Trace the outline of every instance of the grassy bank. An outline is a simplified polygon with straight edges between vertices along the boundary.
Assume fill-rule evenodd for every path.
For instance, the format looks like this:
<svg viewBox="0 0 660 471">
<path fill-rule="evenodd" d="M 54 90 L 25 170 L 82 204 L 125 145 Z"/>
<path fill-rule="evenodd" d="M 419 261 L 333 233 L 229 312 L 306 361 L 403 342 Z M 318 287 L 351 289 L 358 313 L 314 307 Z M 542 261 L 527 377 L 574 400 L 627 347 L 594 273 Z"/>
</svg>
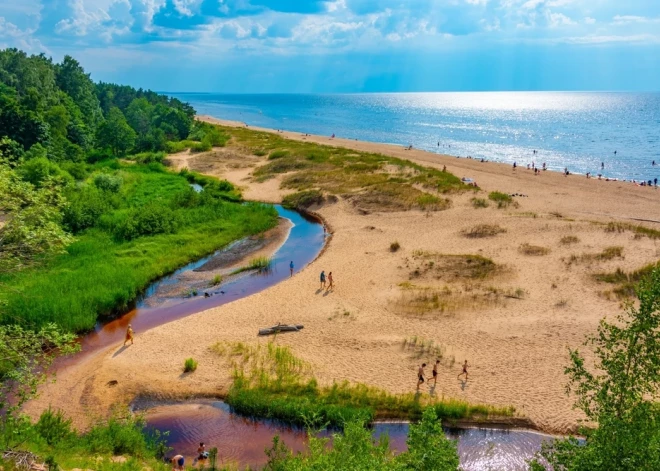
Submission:
<svg viewBox="0 0 660 471">
<path fill-rule="evenodd" d="M 276 134 L 245 129 L 219 126 L 223 134 L 232 136 L 227 146 L 236 148 L 242 153 L 266 158 L 267 162 L 254 172 L 255 180 L 263 181 L 282 175 L 282 187 L 302 192 L 288 197 L 286 203 L 294 207 L 321 202 L 323 194 L 341 195 L 363 210 L 396 211 L 415 209 L 434 211 L 444 210 L 451 206 L 451 200 L 446 196 L 454 192 L 473 190 L 476 188 L 465 185 L 453 174 L 436 169 L 422 166 L 406 160 L 374 153 L 363 152 L 313 143 L 288 140 Z"/>
<path fill-rule="evenodd" d="M 229 360 L 234 368 L 234 382 L 226 400 L 239 413 L 250 416 L 274 419 L 293 424 L 315 427 L 327 426 L 342 427 L 347 423 L 356 421 L 368 423 L 378 418 L 390 418 L 418 420 L 426 407 L 433 407 L 440 419 L 455 419 L 499 417 L 511 417 L 514 412 L 514 408 L 499 408 L 483 405 L 475 405 L 453 399 L 422 397 L 413 393 L 394 395 L 378 389 L 361 384 L 342 383 L 322 388 L 310 374 L 310 366 L 294 356 L 288 347 L 278 346 L 271 342 L 266 345 L 249 345 L 239 342 L 218 344 L 213 347 L 214 351 Z"/>
<path fill-rule="evenodd" d="M 155 163 L 144 165 L 111 163 L 96 164 L 86 179 L 67 191 L 68 207 L 64 216 L 64 224 L 76 235 L 76 241 L 67 247 L 65 252 L 34 268 L 0 276 L 1 321 L 38 326 L 48 322 L 55 322 L 69 331 L 84 331 L 92 328 L 100 317 L 112 315 L 125 309 L 150 282 L 239 238 L 265 231 L 277 224 L 277 214 L 273 207 L 259 204 L 237 204 L 241 197 L 231 184 L 188 172 L 174 173 Z M 197 193 L 190 187 L 189 181 L 203 185 L 204 191 Z"/>
</svg>

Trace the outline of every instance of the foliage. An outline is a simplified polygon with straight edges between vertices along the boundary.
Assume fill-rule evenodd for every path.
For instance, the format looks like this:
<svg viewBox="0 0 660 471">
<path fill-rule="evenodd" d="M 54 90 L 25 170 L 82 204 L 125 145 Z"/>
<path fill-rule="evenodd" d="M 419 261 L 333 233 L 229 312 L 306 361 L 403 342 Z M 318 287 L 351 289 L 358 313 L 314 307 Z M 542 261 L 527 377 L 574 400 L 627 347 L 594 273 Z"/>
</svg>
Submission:
<svg viewBox="0 0 660 471">
<path fill-rule="evenodd" d="M 586 439 L 583 446 L 573 439 L 561 440 L 543 449 L 539 458 L 533 464 L 533 469 L 578 470 L 631 470 L 660 468 L 660 409 L 657 404 L 660 388 L 660 269 L 655 268 L 647 278 L 642 279 L 637 290 L 639 306 L 629 302 L 614 322 L 601 321 L 597 334 L 588 338 L 584 345 L 592 345 L 595 358 L 593 366 L 588 366 L 585 357 L 577 350 L 570 350 L 570 365 L 565 369 L 570 381 L 566 390 L 577 395 L 576 407 L 584 413 L 588 420 L 598 425 L 595 429 L 585 431 Z"/>
<path fill-rule="evenodd" d="M 71 425 L 72 421 L 64 416 L 64 414 L 61 410 L 53 411 L 50 407 L 42 413 L 38 421 L 34 426 L 34 428 L 38 435 L 45 440 L 48 445 L 54 445 L 71 438 L 74 432 Z"/>
<path fill-rule="evenodd" d="M 483 208 L 487 208 L 489 205 L 487 200 L 482 198 L 477 198 L 475 197 L 470 199 L 472 206 L 476 209 Z"/>
<path fill-rule="evenodd" d="M 507 207 L 514 203 L 513 199 L 510 195 L 497 191 L 489 193 L 488 198 L 492 201 L 496 203 L 498 208 L 502 209 Z"/>
<path fill-rule="evenodd" d="M 77 349 L 73 335 L 64 333 L 53 324 L 49 324 L 36 331 L 23 328 L 15 325 L 0 325 L 0 412 L 0 448 L 5 449 L 15 446 L 17 440 L 21 440 L 26 423 L 25 419 L 18 413 L 25 402 L 36 396 L 38 386 L 44 382 L 47 376 L 48 369 L 57 356 L 69 354 Z"/>
<path fill-rule="evenodd" d="M 197 361 L 192 358 L 187 358 L 184 363 L 184 373 L 193 372 L 197 369 L 198 363 Z"/>
<path fill-rule="evenodd" d="M 397 252 L 400 248 L 401 247 L 399 242 L 397 241 L 395 241 L 391 243 L 389 248 L 390 252 Z"/>
<path fill-rule="evenodd" d="M 319 205 L 323 204 L 324 200 L 323 194 L 317 190 L 308 190 L 304 191 L 301 191 L 288 195 L 283 198 L 282 204 L 285 208 L 303 210 L 308 208 L 313 205 Z"/>
<path fill-rule="evenodd" d="M 98 189 L 115 193 L 117 193 L 121 187 L 122 181 L 121 177 L 117 175 L 110 175 L 105 173 L 101 173 L 96 175 L 93 180 L 94 184 Z"/>
<path fill-rule="evenodd" d="M 136 133 L 128 124 L 122 112 L 118 108 L 114 107 L 109 110 L 107 119 L 99 127 L 97 133 L 97 141 L 99 145 L 110 149 L 115 156 L 123 156 L 134 146 L 136 138 Z"/>
</svg>

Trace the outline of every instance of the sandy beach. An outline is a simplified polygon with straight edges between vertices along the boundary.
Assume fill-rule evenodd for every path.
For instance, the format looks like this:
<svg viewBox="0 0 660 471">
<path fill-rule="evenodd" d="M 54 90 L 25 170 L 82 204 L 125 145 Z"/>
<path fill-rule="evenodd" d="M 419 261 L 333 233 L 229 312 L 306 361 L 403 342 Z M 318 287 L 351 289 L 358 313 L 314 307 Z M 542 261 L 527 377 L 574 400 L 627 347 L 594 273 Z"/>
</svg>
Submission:
<svg viewBox="0 0 660 471">
<path fill-rule="evenodd" d="M 418 358 L 402 345 L 414 337 L 442 346 L 446 360 L 439 373 L 437 395 L 499 406 L 512 405 L 544 432 L 565 433 L 574 430 L 582 417 L 564 392 L 568 347 L 579 347 L 587 334 L 594 333 L 600 319 L 620 312 L 620 301 L 606 292 L 612 287 L 595 281 L 591 274 L 622 269 L 630 272 L 660 259 L 659 241 L 624 231 L 606 232 L 604 224 L 616 221 L 660 229 L 660 192 L 651 188 L 549 172 L 536 176 L 532 170 L 425 152 L 389 145 L 283 132 L 282 137 L 395 156 L 474 179 L 484 192 L 451 195 L 451 209 L 430 213 L 420 211 L 359 213 L 347 199 L 315 208 L 333 230 L 333 238 L 321 257 L 290 279 L 253 296 L 139 333 L 134 345 L 117 354 L 120 345 L 104 350 L 61 372 L 25 410 L 34 416 L 49 405 L 65 410 L 79 428 L 108 413 L 112 405 L 128 403 L 139 394 L 163 398 L 224 395 L 231 383 L 229 364 L 210 350 L 210 346 L 222 341 L 269 342 L 256 336 L 258 329 L 279 322 L 306 325 L 302 332 L 278 336 L 276 342 L 290 346 L 297 356 L 310 363 L 318 380 L 324 384 L 345 380 L 373 385 L 393 393 L 414 391 L 417 367 L 421 361 L 432 362 L 433 356 Z M 280 188 L 280 178 L 257 183 L 249 176 L 267 158 L 241 154 L 241 149 L 229 146 L 203 154 L 178 154 L 169 158 L 173 165 L 225 178 L 242 188 L 245 199 L 278 203 L 289 191 Z M 496 269 L 480 280 L 445 276 L 451 270 L 437 270 L 447 259 L 442 256 L 472 254 L 493 260 Z M 441 313 L 409 312 L 410 284 L 433 289 L 451 289 L 456 306 Z M 514 198 L 518 207 L 475 209 L 469 199 L 495 191 L 526 196 Z M 488 238 L 467 238 L 464 233 L 480 223 L 499 227 L 506 231 Z M 319 271 L 333 272 L 336 288 L 330 292 L 319 291 Z M 184 358 L 193 357 L 200 363 L 194 374 L 182 374 Z M 471 365 L 469 382 L 456 379 L 465 359 Z M 622 247 L 620 254 L 609 259 L 594 256 L 611 247 Z M 530 255 L 520 248 L 526 244 L 544 248 L 544 254 Z M 494 292 L 489 302 L 474 302 L 473 293 Z M 202 120 L 232 127 L 245 125 L 201 116 Z M 401 244 L 398 252 L 389 251 L 394 240 Z M 571 244 L 559 242 L 570 235 Z"/>
</svg>

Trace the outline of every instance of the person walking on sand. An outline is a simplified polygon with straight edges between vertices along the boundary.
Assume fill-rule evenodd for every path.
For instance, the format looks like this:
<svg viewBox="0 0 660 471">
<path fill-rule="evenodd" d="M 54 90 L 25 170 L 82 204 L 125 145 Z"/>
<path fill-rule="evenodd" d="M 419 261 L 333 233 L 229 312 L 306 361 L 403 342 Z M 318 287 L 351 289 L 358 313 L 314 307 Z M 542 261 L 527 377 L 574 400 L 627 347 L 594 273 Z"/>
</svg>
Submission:
<svg viewBox="0 0 660 471">
<path fill-rule="evenodd" d="M 462 370 L 462 371 L 458 376 L 459 379 L 464 373 L 466 382 L 468 379 L 468 372 L 467 368 L 469 367 L 468 362 L 466 359 L 463 365 Z"/>
<path fill-rule="evenodd" d="M 333 279 L 332 272 L 329 272 L 328 277 L 328 284 L 327 291 L 333 290 L 334 286 L 333 283 Z"/>
<path fill-rule="evenodd" d="M 322 271 L 320 275 L 320 288 L 323 289 L 325 288 L 326 284 L 326 276 L 324 271 Z"/>
<path fill-rule="evenodd" d="M 290 266 L 289 264 L 290 271 L 290 275 L 292 278 L 294 271 L 294 262 L 292 261 L 290 261 Z"/>
<path fill-rule="evenodd" d="M 134 343 L 134 332 L 130 323 L 127 327 L 127 331 L 126 332 L 124 346 L 126 346 L 126 344 L 130 339 L 131 345 Z"/>
<path fill-rule="evenodd" d="M 433 378 L 434 382 L 434 387 L 437 383 L 438 367 L 439 363 L 440 365 L 440 360 L 438 359 L 437 358 L 433 368 L 432 373 Z"/>
<path fill-rule="evenodd" d="M 173 470 L 182 471 L 184 470 L 185 459 L 182 455 L 178 454 L 179 455 L 175 455 L 170 461 L 174 466 Z"/>
<path fill-rule="evenodd" d="M 418 371 L 418 375 L 417 390 L 419 390 L 421 384 L 423 384 L 425 380 L 425 375 L 424 368 L 426 367 L 426 363 L 423 363 L 420 367 Z"/>
</svg>

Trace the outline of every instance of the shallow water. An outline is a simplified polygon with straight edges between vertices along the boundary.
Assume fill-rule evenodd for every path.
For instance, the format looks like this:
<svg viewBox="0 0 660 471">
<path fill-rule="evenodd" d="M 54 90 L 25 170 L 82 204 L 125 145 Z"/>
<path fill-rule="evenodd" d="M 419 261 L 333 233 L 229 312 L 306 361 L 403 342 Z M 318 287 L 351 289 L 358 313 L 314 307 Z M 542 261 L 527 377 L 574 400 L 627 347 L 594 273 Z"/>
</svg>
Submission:
<svg viewBox="0 0 660 471">
<path fill-rule="evenodd" d="M 201 291 L 198 296 L 188 298 L 182 297 L 150 308 L 150 297 L 154 296 L 160 285 L 177 282 L 177 276 L 183 272 L 198 268 L 207 262 L 214 254 L 191 263 L 162 278 L 148 287 L 143 295 L 136 303 L 136 308 L 109 323 L 97 325 L 95 331 L 82 338 L 82 352 L 88 352 L 123 340 L 128 324 L 138 333 L 162 324 L 252 295 L 284 280 L 290 276 L 289 265 L 290 261 L 294 262 L 296 273 L 314 260 L 325 246 L 326 235 L 323 225 L 313 220 L 306 218 L 297 212 L 285 209 L 279 205 L 275 205 L 280 217 L 289 219 L 293 225 L 287 239 L 272 257 L 271 269 L 266 273 L 255 273 L 240 277 L 208 291 L 214 294 L 206 299 Z M 75 356 L 65 363 L 75 362 Z"/>
<path fill-rule="evenodd" d="M 278 94 L 240 95 L 206 94 L 172 94 L 178 98 L 190 102 L 200 114 L 208 114 L 219 118 L 245 122 L 249 125 L 300 132 L 368 141 L 404 145 L 433 152 L 525 165 L 534 161 L 540 167 L 544 161 L 551 170 L 562 170 L 567 166 L 572 173 L 600 173 L 608 177 L 645 180 L 660 178 L 660 93 L 573 93 L 551 92 L 485 92 L 481 93 L 390 93 L 314 95 Z M 651 166 L 654 159 L 659 165 Z M 601 172 L 601 162 L 606 165 Z"/>
<path fill-rule="evenodd" d="M 170 431 L 167 441 L 175 453 L 180 453 L 192 459 L 199 442 L 205 442 L 207 450 L 217 446 L 222 462 L 238 464 L 242 468 L 248 466 L 256 467 L 263 466 L 267 460 L 264 450 L 271 447 L 273 437 L 278 434 L 285 444 L 298 453 L 306 448 L 306 436 L 302 429 L 279 424 L 265 420 L 254 420 L 232 413 L 227 405 L 220 401 L 201 402 L 166 405 L 153 408 L 147 415 L 147 425 L 162 431 Z M 462 469 L 468 471 L 506 470 L 510 471 L 527 470 L 526 461 L 531 458 L 545 440 L 553 440 L 550 436 L 529 431 L 467 428 L 463 429 L 446 428 L 445 432 L 448 437 L 456 440 Z M 391 449 L 399 452 L 406 450 L 406 441 L 409 425 L 405 423 L 377 423 L 372 427 L 375 439 L 385 434 L 389 435 Z"/>
</svg>

